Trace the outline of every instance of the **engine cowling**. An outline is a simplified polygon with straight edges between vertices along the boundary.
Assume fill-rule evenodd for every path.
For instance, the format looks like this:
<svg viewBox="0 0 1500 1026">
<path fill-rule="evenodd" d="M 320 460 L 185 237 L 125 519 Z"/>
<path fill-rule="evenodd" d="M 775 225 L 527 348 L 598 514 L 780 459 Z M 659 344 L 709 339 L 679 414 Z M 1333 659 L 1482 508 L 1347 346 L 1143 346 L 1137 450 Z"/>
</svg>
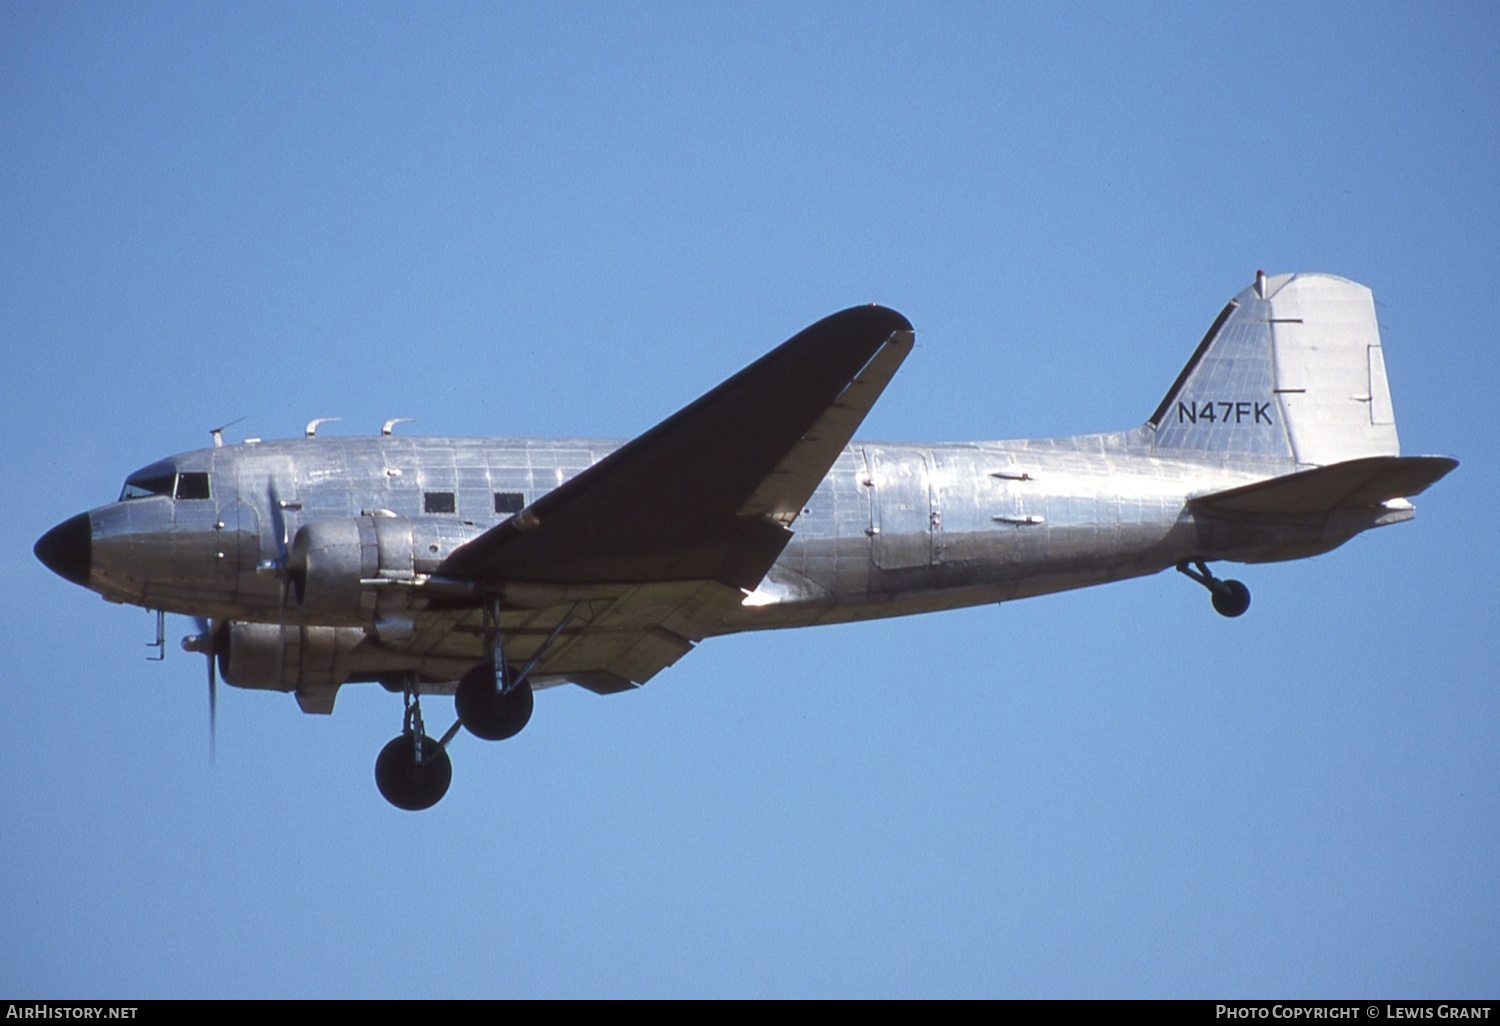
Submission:
<svg viewBox="0 0 1500 1026">
<path fill-rule="evenodd" d="M 291 691 L 331 687 L 344 683 L 358 670 L 355 648 L 366 640 L 366 631 L 357 627 L 309 627 L 233 622 L 228 625 L 218 652 L 220 673 L 226 682 L 240 688 Z"/>
<path fill-rule="evenodd" d="M 380 681 L 388 685 L 401 682 L 413 674 L 420 680 L 423 694 L 451 694 L 458 679 L 475 664 L 472 657 L 397 652 L 380 645 L 366 627 L 284 625 L 235 621 L 221 624 L 213 642 L 221 678 L 238 688 L 297 692 L 300 696 L 329 691 L 351 681 Z M 328 708 L 308 709 L 325 712 Z"/>
<path fill-rule="evenodd" d="M 445 518 L 408 518 L 392 514 L 368 513 L 358 517 L 323 519 L 303 526 L 295 535 L 286 567 L 294 594 L 303 613 L 322 622 L 364 625 L 418 608 L 426 601 L 417 587 L 453 550 L 482 533 L 483 528 Z"/>
</svg>

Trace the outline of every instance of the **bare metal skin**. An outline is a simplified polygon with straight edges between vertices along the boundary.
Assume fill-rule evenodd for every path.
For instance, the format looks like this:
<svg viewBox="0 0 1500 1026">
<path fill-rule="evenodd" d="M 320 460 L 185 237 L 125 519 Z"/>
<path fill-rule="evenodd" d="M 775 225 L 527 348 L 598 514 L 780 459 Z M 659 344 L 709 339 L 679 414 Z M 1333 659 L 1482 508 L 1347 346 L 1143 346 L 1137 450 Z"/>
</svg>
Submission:
<svg viewBox="0 0 1500 1026">
<path fill-rule="evenodd" d="M 523 689 L 537 688 L 570 681 L 602 693 L 639 686 L 707 636 L 879 618 L 998 602 L 1179 569 L 1206 586 L 1226 616 L 1244 612 L 1249 592 L 1208 572 L 1207 561 L 1270 562 L 1324 553 L 1365 530 L 1413 518 L 1407 500 L 1457 466 L 1450 458 L 1401 456 L 1369 290 L 1329 275 L 1286 275 L 1258 280 L 1228 305 L 1154 415 L 1135 430 L 1058 439 L 921 445 L 862 443 L 847 440 L 911 346 L 910 324 L 892 311 L 860 307 L 820 322 L 637 441 L 372 437 L 249 442 L 182 453 L 131 474 L 121 499 L 59 524 L 36 544 L 37 557 L 62 576 L 114 601 L 201 618 L 206 630 L 183 646 L 210 655 L 233 686 L 292 691 L 305 711 L 329 712 L 343 683 L 374 680 L 409 694 L 453 693 L 461 681 L 492 706 Z M 446 745 L 424 736 L 417 709 L 376 770 L 383 794 L 405 809 L 430 806 L 448 786 Z M 488 735 L 477 712 L 464 722 L 483 737 Z"/>
</svg>

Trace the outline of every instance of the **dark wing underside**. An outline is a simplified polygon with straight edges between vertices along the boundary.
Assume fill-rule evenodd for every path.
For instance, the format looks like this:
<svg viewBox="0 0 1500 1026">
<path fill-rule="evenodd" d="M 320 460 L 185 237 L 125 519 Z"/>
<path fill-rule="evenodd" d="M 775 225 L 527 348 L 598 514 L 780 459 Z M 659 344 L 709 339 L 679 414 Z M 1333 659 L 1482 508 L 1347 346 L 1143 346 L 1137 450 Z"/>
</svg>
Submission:
<svg viewBox="0 0 1500 1026">
<path fill-rule="evenodd" d="M 786 544 L 790 526 L 912 346 L 911 324 L 899 313 L 874 305 L 845 310 L 814 324 L 677 413 L 533 503 L 530 507 L 452 553 L 440 573 L 491 583 L 528 582 L 548 584 L 710 581 L 753 590 Z"/>
</svg>

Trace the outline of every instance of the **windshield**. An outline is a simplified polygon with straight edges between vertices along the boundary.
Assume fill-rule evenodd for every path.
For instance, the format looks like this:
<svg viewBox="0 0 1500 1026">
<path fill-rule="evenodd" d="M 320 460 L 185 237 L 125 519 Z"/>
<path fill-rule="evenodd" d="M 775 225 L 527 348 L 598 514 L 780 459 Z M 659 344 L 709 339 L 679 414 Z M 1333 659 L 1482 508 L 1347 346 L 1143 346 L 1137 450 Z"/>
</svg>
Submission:
<svg viewBox="0 0 1500 1026">
<path fill-rule="evenodd" d="M 149 476 L 139 473 L 127 478 L 120 497 L 120 501 L 156 496 L 172 496 L 175 479 L 175 473 L 156 474 Z"/>
<path fill-rule="evenodd" d="M 157 463 L 128 475 L 118 501 L 125 501 L 156 496 L 174 497 L 181 500 L 210 498 L 210 475 L 206 472 L 178 472 L 171 464 Z"/>
</svg>

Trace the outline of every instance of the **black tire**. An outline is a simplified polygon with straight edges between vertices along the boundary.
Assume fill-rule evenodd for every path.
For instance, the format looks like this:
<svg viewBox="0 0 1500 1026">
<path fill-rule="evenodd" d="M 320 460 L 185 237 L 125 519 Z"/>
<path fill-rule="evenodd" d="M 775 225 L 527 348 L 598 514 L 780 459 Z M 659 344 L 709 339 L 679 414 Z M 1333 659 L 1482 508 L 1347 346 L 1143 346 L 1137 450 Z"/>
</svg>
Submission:
<svg viewBox="0 0 1500 1026">
<path fill-rule="evenodd" d="M 1251 599 L 1249 589 L 1240 581 L 1231 579 L 1219 580 L 1212 591 L 1212 603 L 1215 610 L 1223 616 L 1231 618 L 1243 615 L 1249 608 Z"/>
<path fill-rule="evenodd" d="M 375 780 L 381 795 L 395 807 L 409 811 L 420 811 L 431 807 L 441 800 L 450 786 L 452 774 L 451 761 L 445 749 L 424 735 L 421 740 L 424 759 L 419 765 L 415 758 L 416 734 L 405 733 L 391 740 L 382 750 L 375 761 Z"/>
<path fill-rule="evenodd" d="M 507 739 L 519 733 L 528 723 L 533 711 L 534 699 L 529 684 L 523 683 L 502 697 L 496 689 L 494 682 L 494 671 L 491 664 L 479 664 L 463 676 L 455 691 L 455 707 L 459 720 L 468 731 L 481 739 L 495 741 Z"/>
</svg>

